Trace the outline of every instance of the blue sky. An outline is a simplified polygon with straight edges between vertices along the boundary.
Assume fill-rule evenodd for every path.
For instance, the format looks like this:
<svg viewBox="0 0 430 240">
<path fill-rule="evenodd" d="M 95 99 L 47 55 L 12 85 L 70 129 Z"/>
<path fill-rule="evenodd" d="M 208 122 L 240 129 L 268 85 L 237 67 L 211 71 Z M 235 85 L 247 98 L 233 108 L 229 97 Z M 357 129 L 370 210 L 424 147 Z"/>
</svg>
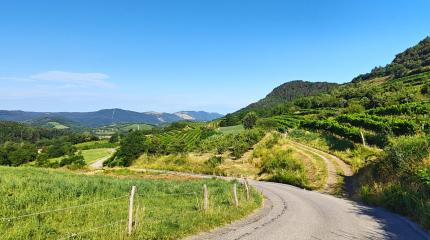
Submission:
<svg viewBox="0 0 430 240">
<path fill-rule="evenodd" d="M 430 34 L 430 0 L 407 1 L 379 0 L 304 0 L 262 1 L 240 0 L 122 1 L 56 1 L 14 1 L 0 2 L 0 109 L 18 109 L 36 111 L 88 111 L 116 107 L 139 111 L 157 111 L 202 110 L 226 113 L 236 110 L 263 97 L 276 86 L 290 80 L 300 79 L 314 81 L 347 82 L 360 73 L 367 72 L 377 65 L 385 65 L 393 59 L 394 55 L 415 44 Z"/>
</svg>

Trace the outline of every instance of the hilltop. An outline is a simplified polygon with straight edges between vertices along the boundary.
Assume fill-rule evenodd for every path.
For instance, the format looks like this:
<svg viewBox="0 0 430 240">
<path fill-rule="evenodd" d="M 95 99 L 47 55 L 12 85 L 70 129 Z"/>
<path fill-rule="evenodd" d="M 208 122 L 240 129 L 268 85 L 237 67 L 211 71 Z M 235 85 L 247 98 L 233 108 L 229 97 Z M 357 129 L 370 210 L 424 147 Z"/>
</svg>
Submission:
<svg viewBox="0 0 430 240">
<path fill-rule="evenodd" d="M 396 55 L 393 61 L 384 67 L 375 67 L 371 72 L 359 75 L 350 82 L 343 84 L 339 84 L 324 82 L 310 82 L 294 80 L 283 84 L 273 89 L 266 97 L 235 112 L 227 115 L 224 119 L 223 124 L 228 125 L 234 125 L 239 123 L 245 114 L 251 111 L 255 112 L 261 117 L 266 117 L 284 114 L 291 113 L 300 109 L 304 110 L 327 109 L 335 110 L 339 111 L 346 108 L 361 108 L 368 109 L 393 105 L 417 101 L 425 101 L 429 99 L 430 86 L 428 80 L 430 77 L 430 37 L 427 37 L 416 45 Z"/>
<path fill-rule="evenodd" d="M 370 73 L 362 74 L 353 79 L 352 82 L 356 82 L 364 80 L 368 80 L 380 77 L 384 77 L 397 78 L 419 73 L 430 71 L 430 37 L 426 37 L 416 45 L 412 47 L 405 50 L 404 52 L 397 54 L 392 62 L 383 67 L 375 67 Z"/>
</svg>

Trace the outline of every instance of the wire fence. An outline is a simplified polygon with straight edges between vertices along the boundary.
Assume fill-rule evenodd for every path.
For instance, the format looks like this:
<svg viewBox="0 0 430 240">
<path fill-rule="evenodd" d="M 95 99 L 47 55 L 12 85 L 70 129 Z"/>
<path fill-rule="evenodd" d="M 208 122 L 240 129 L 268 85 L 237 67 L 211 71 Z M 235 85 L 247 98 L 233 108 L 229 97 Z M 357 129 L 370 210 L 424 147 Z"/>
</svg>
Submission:
<svg viewBox="0 0 430 240">
<path fill-rule="evenodd" d="M 178 209 L 181 208 L 179 213 L 184 215 L 188 211 L 203 211 L 207 210 L 209 198 L 207 192 L 207 188 L 205 184 L 203 194 L 194 191 L 186 192 L 179 192 L 157 193 L 147 192 L 135 193 L 133 189 L 129 194 L 102 200 L 59 208 L 6 217 L 0 217 L 0 236 L 2 223 L 8 224 L 13 227 L 15 225 L 19 228 L 19 221 L 27 218 L 36 217 L 39 225 L 43 221 L 51 223 L 60 229 L 55 231 L 57 235 L 57 239 L 82 239 L 83 235 L 97 232 L 103 229 L 118 227 L 123 227 L 124 229 L 120 230 L 118 234 L 125 234 L 124 228 L 128 227 L 128 233 L 131 233 L 133 226 L 144 221 L 145 206 L 153 211 L 157 211 L 162 210 L 164 215 L 173 214 L 178 214 Z M 73 221 L 72 212 L 78 215 L 78 222 L 73 224 L 69 229 L 58 223 L 62 218 Z M 92 223 L 101 220 L 105 220 L 113 211 L 118 219 L 102 223 Z M 161 204 L 158 205 L 154 203 L 165 201 L 172 201 L 172 197 L 176 202 L 176 204 L 166 206 Z M 41 216 L 64 212 L 62 215 L 45 219 Z M 95 210 L 87 211 L 78 211 L 90 207 L 96 207 Z M 123 207 L 106 207 L 121 203 Z M 85 230 L 81 231 L 84 226 L 88 227 Z M 82 220 L 82 216 L 89 218 Z M 160 221 L 166 220 L 161 218 Z M 124 223 L 128 223 L 127 227 Z M 233 187 L 236 188 L 236 183 Z M 185 199 L 181 200 L 183 196 Z"/>
<path fill-rule="evenodd" d="M 67 207 L 51 210 L 49 210 L 33 213 L 16 216 L 5 218 L 0 218 L 1 221 L 9 221 L 24 218 L 29 217 L 56 212 L 69 210 L 77 208 L 81 208 L 108 202 L 107 204 L 112 204 L 112 203 L 108 201 L 112 201 L 128 197 L 130 195 L 127 195 L 119 197 L 103 200 L 99 201 L 85 204 L 78 205 Z"/>
</svg>

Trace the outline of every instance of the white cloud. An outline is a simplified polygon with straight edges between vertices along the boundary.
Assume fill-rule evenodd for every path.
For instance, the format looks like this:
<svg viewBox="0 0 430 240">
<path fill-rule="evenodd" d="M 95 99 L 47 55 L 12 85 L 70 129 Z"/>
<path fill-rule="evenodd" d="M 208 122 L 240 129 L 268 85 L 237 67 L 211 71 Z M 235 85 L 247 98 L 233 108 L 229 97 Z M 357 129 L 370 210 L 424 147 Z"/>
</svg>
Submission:
<svg viewBox="0 0 430 240">
<path fill-rule="evenodd" d="M 110 78 L 107 74 L 101 73 L 78 73 L 74 72 L 54 71 L 48 71 L 29 76 L 29 79 L 43 81 L 66 83 L 69 86 L 93 87 L 108 88 L 112 88 L 114 85 L 106 80 Z"/>
</svg>

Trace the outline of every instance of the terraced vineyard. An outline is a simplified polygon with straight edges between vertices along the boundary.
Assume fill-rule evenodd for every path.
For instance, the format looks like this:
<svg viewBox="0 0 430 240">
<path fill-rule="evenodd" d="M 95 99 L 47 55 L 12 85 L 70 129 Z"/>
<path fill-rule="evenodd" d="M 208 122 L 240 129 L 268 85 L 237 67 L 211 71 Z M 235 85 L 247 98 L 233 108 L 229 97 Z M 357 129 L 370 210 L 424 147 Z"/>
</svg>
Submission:
<svg viewBox="0 0 430 240">
<path fill-rule="evenodd" d="M 406 86 L 416 86 L 424 84 L 430 82 L 430 72 L 422 72 L 424 73 L 420 73 L 412 75 L 399 78 L 391 80 L 390 84 L 401 83 L 402 83 Z"/>
<path fill-rule="evenodd" d="M 178 130 L 174 130 L 160 134 L 159 137 L 160 140 L 163 145 L 166 145 L 174 143 L 179 143 L 185 146 L 187 148 L 184 150 L 192 150 L 194 146 L 195 147 L 197 142 L 204 138 L 202 135 L 203 131 L 200 127 L 189 127 L 188 129 Z"/>
<path fill-rule="evenodd" d="M 299 126 L 301 120 L 296 116 L 292 115 L 282 115 L 278 116 L 275 116 L 268 119 L 275 121 L 278 126 L 277 129 L 281 131 L 285 131 L 285 130 Z"/>
</svg>

